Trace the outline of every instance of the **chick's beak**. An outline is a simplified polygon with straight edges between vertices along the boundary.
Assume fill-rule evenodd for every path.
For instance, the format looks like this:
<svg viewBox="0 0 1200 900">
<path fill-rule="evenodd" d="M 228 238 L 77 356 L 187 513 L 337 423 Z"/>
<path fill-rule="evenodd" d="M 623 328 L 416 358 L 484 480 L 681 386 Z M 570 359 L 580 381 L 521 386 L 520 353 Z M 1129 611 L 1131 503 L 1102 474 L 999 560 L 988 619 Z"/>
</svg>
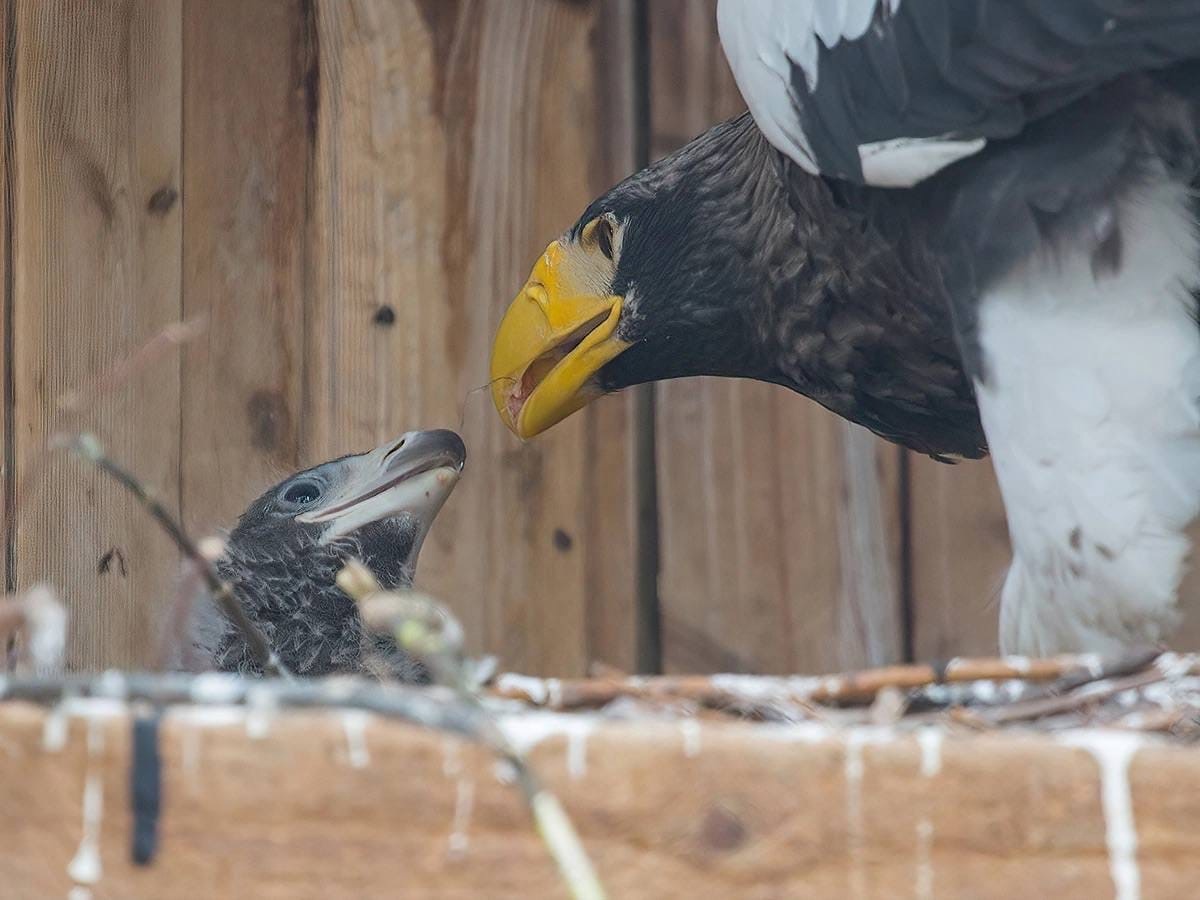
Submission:
<svg viewBox="0 0 1200 900">
<path fill-rule="evenodd" d="M 570 256 L 559 241 L 552 242 L 534 267 L 529 278 L 504 315 L 495 338 L 491 360 L 492 399 L 505 425 L 523 440 L 539 434 L 587 404 L 602 392 L 593 379 L 599 369 L 630 346 L 615 335 L 622 308 L 622 297 L 590 292 L 573 268 Z"/>
<path fill-rule="evenodd" d="M 323 543 L 351 533 L 369 523 L 406 514 L 416 517 L 425 532 L 429 527 L 461 477 L 466 462 L 466 447 L 457 433 L 447 430 L 410 432 L 352 460 L 351 474 L 339 491 L 328 498 L 318 507 L 296 517 L 299 522 L 328 523 L 320 539 Z"/>
</svg>

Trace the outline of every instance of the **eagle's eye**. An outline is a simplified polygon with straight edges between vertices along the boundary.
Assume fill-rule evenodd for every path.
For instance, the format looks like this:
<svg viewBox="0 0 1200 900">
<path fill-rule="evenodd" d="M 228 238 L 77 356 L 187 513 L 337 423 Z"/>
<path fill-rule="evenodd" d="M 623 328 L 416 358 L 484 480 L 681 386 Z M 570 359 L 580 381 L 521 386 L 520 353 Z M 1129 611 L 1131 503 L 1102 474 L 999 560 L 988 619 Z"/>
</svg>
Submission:
<svg viewBox="0 0 1200 900">
<path fill-rule="evenodd" d="M 601 251 L 608 260 L 613 261 L 613 226 L 610 220 L 606 217 L 602 217 L 597 223 L 596 232 L 596 241 Z"/>
<path fill-rule="evenodd" d="M 321 497 L 321 487 L 314 481 L 305 479 L 293 483 L 287 487 L 282 496 L 285 502 L 298 506 L 303 506 L 313 503 Z"/>
<path fill-rule="evenodd" d="M 611 213 L 605 213 L 591 221 L 583 228 L 582 240 L 584 244 L 597 246 L 609 262 L 614 260 L 614 245 L 615 223 Z"/>
</svg>

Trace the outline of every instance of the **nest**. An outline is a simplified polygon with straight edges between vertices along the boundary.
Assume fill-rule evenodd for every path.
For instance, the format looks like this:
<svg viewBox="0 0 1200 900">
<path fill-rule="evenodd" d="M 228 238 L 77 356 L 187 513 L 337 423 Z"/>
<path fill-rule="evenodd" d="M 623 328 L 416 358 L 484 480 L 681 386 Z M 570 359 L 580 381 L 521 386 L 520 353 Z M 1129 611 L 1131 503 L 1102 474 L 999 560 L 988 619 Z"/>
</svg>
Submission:
<svg viewBox="0 0 1200 900">
<path fill-rule="evenodd" d="M 775 722 L 814 722 L 842 726 L 954 724 L 978 730 L 1020 727 L 1049 731 L 1100 727 L 1161 734 L 1180 741 L 1194 741 L 1200 733 L 1200 655 L 1146 652 L 1108 661 L 1089 654 L 1040 659 L 1013 657 L 986 659 L 957 658 L 941 664 L 895 666 L 820 677 L 776 677 L 729 675 L 601 678 L 572 680 L 538 679 L 509 674 L 499 676 L 490 687 L 492 696 L 530 706 L 556 710 L 599 710 L 619 714 L 727 717 Z"/>
</svg>

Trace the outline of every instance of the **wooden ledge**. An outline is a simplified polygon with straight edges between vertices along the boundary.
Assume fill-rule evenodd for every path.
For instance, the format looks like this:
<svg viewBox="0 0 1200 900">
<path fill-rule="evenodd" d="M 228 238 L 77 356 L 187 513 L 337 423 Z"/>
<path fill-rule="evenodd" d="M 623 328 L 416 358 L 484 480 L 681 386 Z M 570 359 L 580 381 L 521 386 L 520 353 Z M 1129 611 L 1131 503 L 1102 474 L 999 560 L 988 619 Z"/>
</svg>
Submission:
<svg viewBox="0 0 1200 900">
<path fill-rule="evenodd" d="M 596 715 L 514 711 L 502 723 L 569 809 L 612 897 L 1036 898 L 1111 897 L 1179 898 L 1195 896 L 1195 861 L 1200 855 L 1200 752 L 1154 736 L 1092 729 L 1057 735 L 1035 732 L 758 724 L 721 720 L 617 720 Z M 0 703 L 0 808 L 4 809 L 0 879 L 6 897 L 139 898 L 181 898 L 554 897 L 566 894 L 515 790 L 486 750 L 455 738 L 356 711 L 283 711 L 221 706 L 177 706 L 165 712 L 159 731 L 162 771 L 158 850 L 148 866 L 131 863 L 131 712 L 122 700 L 73 700 L 51 710 L 18 701 Z M 100 870 L 88 871 L 93 829 Z"/>
</svg>

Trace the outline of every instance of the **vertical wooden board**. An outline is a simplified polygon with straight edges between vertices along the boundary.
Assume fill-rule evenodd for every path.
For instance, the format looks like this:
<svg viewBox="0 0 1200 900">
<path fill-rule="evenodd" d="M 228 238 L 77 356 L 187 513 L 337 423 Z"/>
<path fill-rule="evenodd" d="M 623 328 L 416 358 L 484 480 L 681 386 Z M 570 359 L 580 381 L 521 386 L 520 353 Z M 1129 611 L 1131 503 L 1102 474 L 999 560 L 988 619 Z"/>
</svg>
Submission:
<svg viewBox="0 0 1200 900">
<path fill-rule="evenodd" d="M 653 472 L 653 460 L 638 457 L 637 447 L 642 429 L 652 434 L 653 423 L 637 411 L 637 390 L 653 390 L 647 386 L 587 408 L 585 445 L 589 450 L 585 470 L 586 490 L 583 532 L 575 536 L 564 530 L 551 536 L 556 548 L 568 553 L 582 542 L 586 550 L 586 576 L 588 660 L 637 673 L 649 661 L 639 649 L 639 635 L 652 625 L 641 620 L 655 611 L 641 608 L 640 558 L 655 535 L 644 530 L 657 528 L 657 522 L 639 523 L 639 493 L 653 488 L 642 481 Z M 592 115 L 601 130 L 592 145 L 596 155 L 589 163 L 589 199 L 600 195 L 637 168 L 638 138 L 637 97 L 647 86 L 640 84 L 635 59 L 638 4 L 633 0 L 598 0 L 591 27 L 591 63 L 596 107 Z"/>
<path fill-rule="evenodd" d="M 1182 621 L 1179 630 L 1171 637 L 1169 644 L 1173 649 L 1190 651 L 1200 648 L 1200 548 L 1200 522 L 1195 522 L 1189 530 L 1192 546 L 1189 570 L 1180 591 L 1180 608 L 1182 615 Z"/>
<path fill-rule="evenodd" d="M 954 656 L 989 655 L 997 652 L 1001 586 L 1011 557 L 1003 504 L 990 461 L 970 461 L 949 467 L 913 454 L 911 460 L 910 476 L 914 651 L 917 659 L 942 659 Z M 1168 643 L 1175 649 L 1190 650 L 1200 646 L 1200 567 L 1196 567 L 1194 563 L 1179 593 L 1183 623 Z M 1200 539 L 1200 522 L 1191 529 L 1193 545 Z"/>
<path fill-rule="evenodd" d="M 670 671 L 820 671 L 891 662 L 902 654 L 897 467 L 897 450 L 782 387 L 730 380 L 702 379 L 657 385 L 658 466 L 665 666 Z M 714 4 L 675 0 L 650 4 L 651 135 L 653 156 L 667 153 L 707 127 L 744 109 L 718 44 Z"/>
<path fill-rule="evenodd" d="M 910 454 L 910 533 L 914 654 L 920 660 L 941 659 L 963 655 L 993 655 L 997 650 L 1000 589 L 1010 557 L 1004 510 L 990 461 L 965 461 L 955 465 L 942 464 L 920 455 Z"/>
<path fill-rule="evenodd" d="M 10 418 L 12 414 L 11 391 L 12 360 L 8 329 L 12 303 L 9 262 L 12 247 L 10 230 L 13 180 L 13 153 L 10 117 L 11 113 L 10 74 L 15 63 L 12 29 L 15 0 L 0 0 L 0 582 L 5 590 L 9 589 L 11 544 L 15 536 L 12 525 L 12 510 L 15 486 L 12 476 L 13 452 Z"/>
<path fill-rule="evenodd" d="M 461 430 L 469 448 L 467 475 L 440 516 L 423 550 L 417 582 L 446 600 L 462 618 L 474 650 L 497 653 L 507 667 L 561 675 L 584 672 L 589 658 L 589 611 L 633 604 L 632 488 L 628 462 L 629 404 L 623 397 L 603 402 L 524 447 L 502 429 L 485 390 L 490 343 L 500 316 L 544 245 L 568 226 L 597 191 L 617 177 L 603 98 L 610 86 L 597 78 L 603 44 L 594 41 L 605 5 L 556 2 L 510 4 L 430 0 L 419 3 L 317 2 L 316 13 L 315 150 L 307 249 L 309 285 L 304 352 L 308 419 L 302 449 L 309 460 L 367 447 L 403 430 L 443 426 Z M 606 628 L 599 652 L 631 657 L 632 637 Z"/>
<path fill-rule="evenodd" d="M 178 205 L 162 198 L 178 196 L 180 157 L 180 4 L 171 0 L 86 4 L 18 0 L 16 7 L 15 147 L 13 281 L 14 421 L 17 479 L 43 461 L 48 433 L 57 426 L 57 403 L 66 392 L 86 385 L 180 315 L 180 217 Z M 19 586 L 46 579 L 63 590 L 73 618 L 67 662 L 77 668 L 145 664 L 154 656 L 157 617 L 169 593 L 176 568 L 174 552 L 143 512 L 100 476 L 61 454 L 54 456 L 16 519 L 16 579 Z M 173 360 L 139 373 L 121 388 L 98 397 L 84 418 L 112 454 L 177 504 L 179 365 Z M 112 549 L 105 572 L 97 563 Z"/>
<path fill-rule="evenodd" d="M 203 317 L 207 329 L 185 352 L 182 405 L 182 499 L 185 524 L 198 535 L 229 526 L 252 498 L 300 463 L 300 434 L 314 426 L 302 403 L 306 201 L 311 140 L 308 31 L 302 2 L 245 3 L 240 0 L 184 0 L 184 310 L 187 317 Z"/>
</svg>

